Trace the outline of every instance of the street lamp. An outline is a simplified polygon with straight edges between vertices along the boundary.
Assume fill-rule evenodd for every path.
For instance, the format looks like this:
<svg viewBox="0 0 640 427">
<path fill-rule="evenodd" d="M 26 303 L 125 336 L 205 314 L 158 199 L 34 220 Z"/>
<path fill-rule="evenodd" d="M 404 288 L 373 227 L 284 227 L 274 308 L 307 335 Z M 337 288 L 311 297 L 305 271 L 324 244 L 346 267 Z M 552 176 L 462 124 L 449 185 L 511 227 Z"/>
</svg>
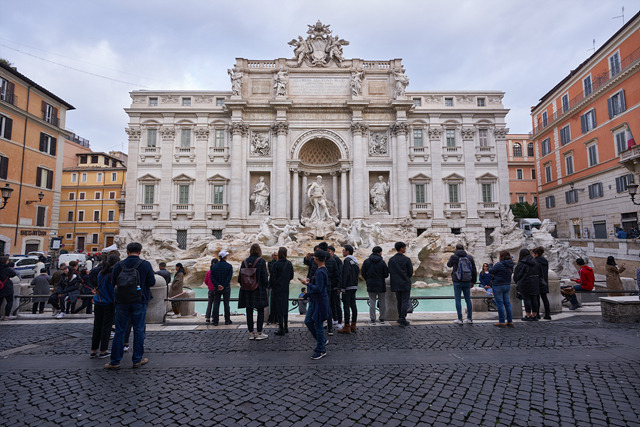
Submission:
<svg viewBox="0 0 640 427">
<path fill-rule="evenodd" d="M 40 200 L 30 200 L 26 201 L 27 206 L 28 205 L 33 203 L 40 202 L 43 200 L 44 196 L 45 196 L 43 192 L 41 191 L 38 195 L 38 199 Z"/>
<path fill-rule="evenodd" d="M 640 202 L 635 202 L 635 197 L 639 185 L 634 183 L 630 183 L 626 185 L 633 204 L 636 205 L 640 205 Z"/>
<path fill-rule="evenodd" d="M 0 208 L 0 211 L 2 208 L 3 210 L 6 205 L 8 200 L 11 196 L 11 195 L 14 190 L 13 187 L 12 189 L 8 183 L 5 186 L 0 189 L 3 200 L 3 204 Z"/>
</svg>

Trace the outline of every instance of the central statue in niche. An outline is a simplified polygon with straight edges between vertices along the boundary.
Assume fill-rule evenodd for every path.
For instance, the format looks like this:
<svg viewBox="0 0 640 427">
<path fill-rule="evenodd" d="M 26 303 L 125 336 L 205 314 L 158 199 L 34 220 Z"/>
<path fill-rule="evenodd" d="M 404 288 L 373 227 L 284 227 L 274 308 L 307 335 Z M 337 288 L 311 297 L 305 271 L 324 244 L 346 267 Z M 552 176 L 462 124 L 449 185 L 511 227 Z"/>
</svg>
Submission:
<svg viewBox="0 0 640 427">
<path fill-rule="evenodd" d="M 308 198 L 308 202 L 302 213 L 300 222 L 305 226 L 315 230 L 315 234 L 319 236 L 323 236 L 327 230 L 333 230 L 339 222 L 338 216 L 338 212 L 333 202 L 327 199 L 326 192 L 323 182 L 322 176 L 318 175 L 315 181 L 307 185 L 306 194 Z"/>
</svg>

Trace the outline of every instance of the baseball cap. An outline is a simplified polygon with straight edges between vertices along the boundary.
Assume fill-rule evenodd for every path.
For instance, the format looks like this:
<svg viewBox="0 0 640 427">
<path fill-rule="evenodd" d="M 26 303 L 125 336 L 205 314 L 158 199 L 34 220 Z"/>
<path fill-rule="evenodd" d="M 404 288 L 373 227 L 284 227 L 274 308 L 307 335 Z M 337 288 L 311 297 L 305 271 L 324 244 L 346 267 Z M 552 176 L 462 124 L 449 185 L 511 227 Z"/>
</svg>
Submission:
<svg viewBox="0 0 640 427">
<path fill-rule="evenodd" d="M 225 250 L 221 250 L 218 255 L 219 258 L 223 258 L 227 256 L 229 253 Z"/>
</svg>

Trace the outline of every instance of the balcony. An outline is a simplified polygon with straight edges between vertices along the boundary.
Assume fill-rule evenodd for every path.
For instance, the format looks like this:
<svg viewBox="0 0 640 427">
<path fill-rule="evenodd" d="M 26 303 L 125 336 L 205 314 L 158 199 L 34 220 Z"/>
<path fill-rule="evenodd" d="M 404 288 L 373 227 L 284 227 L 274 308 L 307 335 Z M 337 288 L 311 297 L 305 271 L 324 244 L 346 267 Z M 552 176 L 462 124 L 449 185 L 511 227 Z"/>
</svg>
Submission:
<svg viewBox="0 0 640 427">
<path fill-rule="evenodd" d="M 476 146 L 476 151 L 475 153 L 476 161 L 480 161 L 483 157 L 487 157 L 491 160 L 489 161 L 494 161 L 496 156 L 496 154 L 495 147 L 491 146 Z"/>
<path fill-rule="evenodd" d="M 221 216 L 222 219 L 226 220 L 228 217 L 228 204 L 213 204 L 209 203 L 211 204 L 207 204 L 207 219 L 211 220 L 216 216 Z"/>
<path fill-rule="evenodd" d="M 225 162 L 228 162 L 230 156 L 229 155 L 229 148 L 227 147 L 210 147 L 208 156 L 210 162 L 214 162 L 215 158 L 219 157 L 223 158 Z"/>
<path fill-rule="evenodd" d="M 186 215 L 188 219 L 193 219 L 194 215 L 193 204 L 189 203 L 180 203 L 176 204 L 172 204 L 171 214 L 173 220 L 177 219 L 179 215 Z"/>
<path fill-rule="evenodd" d="M 140 150 L 140 160 L 141 162 L 145 162 L 147 158 L 152 158 L 157 162 L 159 162 L 161 157 L 161 151 L 160 147 L 151 146 L 143 146 Z"/>
<path fill-rule="evenodd" d="M 181 159 L 187 159 L 191 162 L 194 162 L 195 158 L 195 147 L 175 147 L 175 151 L 174 156 L 175 162 L 179 163 Z"/>
<path fill-rule="evenodd" d="M 411 145 L 409 154 L 410 160 L 410 161 L 414 162 L 416 157 L 417 157 L 424 159 L 424 163 L 429 161 L 429 151 L 427 147 L 418 147 L 412 146 Z"/>
<path fill-rule="evenodd" d="M 478 213 L 479 217 L 484 218 L 488 213 L 489 215 L 493 214 L 496 218 L 499 217 L 499 202 L 478 202 Z"/>
<path fill-rule="evenodd" d="M 458 162 L 459 161 L 462 161 L 463 154 L 461 146 L 443 146 L 442 149 L 442 156 L 444 163 L 445 161 L 446 163 L 449 158 L 456 158 Z"/>
<path fill-rule="evenodd" d="M 465 204 L 462 202 L 445 202 L 444 211 L 443 211 L 446 218 L 450 218 L 454 215 L 457 215 L 461 217 L 466 217 L 466 213 Z"/>
<path fill-rule="evenodd" d="M 146 215 L 150 215 L 152 220 L 156 220 L 159 215 L 159 204 L 138 204 L 136 211 L 136 219 L 140 220 Z"/>
<path fill-rule="evenodd" d="M 636 145 L 625 151 L 620 152 L 619 157 L 619 162 L 622 166 L 626 167 L 629 171 L 636 174 L 640 173 L 640 145 Z"/>
<path fill-rule="evenodd" d="M 426 216 L 427 218 L 431 218 L 433 213 L 431 203 L 425 203 L 411 203 L 411 215 L 414 219 L 418 217 L 418 215 L 422 216 Z"/>
</svg>

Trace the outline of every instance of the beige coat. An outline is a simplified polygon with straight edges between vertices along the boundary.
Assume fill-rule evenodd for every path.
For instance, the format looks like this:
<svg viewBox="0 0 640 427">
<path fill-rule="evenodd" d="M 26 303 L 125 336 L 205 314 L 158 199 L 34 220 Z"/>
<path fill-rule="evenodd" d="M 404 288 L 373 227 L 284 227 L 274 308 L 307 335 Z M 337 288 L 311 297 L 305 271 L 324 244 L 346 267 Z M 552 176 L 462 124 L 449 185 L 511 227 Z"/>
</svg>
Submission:
<svg viewBox="0 0 640 427">
<path fill-rule="evenodd" d="M 624 290 L 620 277 L 620 273 L 626 270 L 624 266 L 619 267 L 611 265 L 606 265 L 606 286 L 609 291 L 616 290 Z M 609 293 L 608 296 L 624 296 L 624 294 L 618 293 Z"/>
</svg>

